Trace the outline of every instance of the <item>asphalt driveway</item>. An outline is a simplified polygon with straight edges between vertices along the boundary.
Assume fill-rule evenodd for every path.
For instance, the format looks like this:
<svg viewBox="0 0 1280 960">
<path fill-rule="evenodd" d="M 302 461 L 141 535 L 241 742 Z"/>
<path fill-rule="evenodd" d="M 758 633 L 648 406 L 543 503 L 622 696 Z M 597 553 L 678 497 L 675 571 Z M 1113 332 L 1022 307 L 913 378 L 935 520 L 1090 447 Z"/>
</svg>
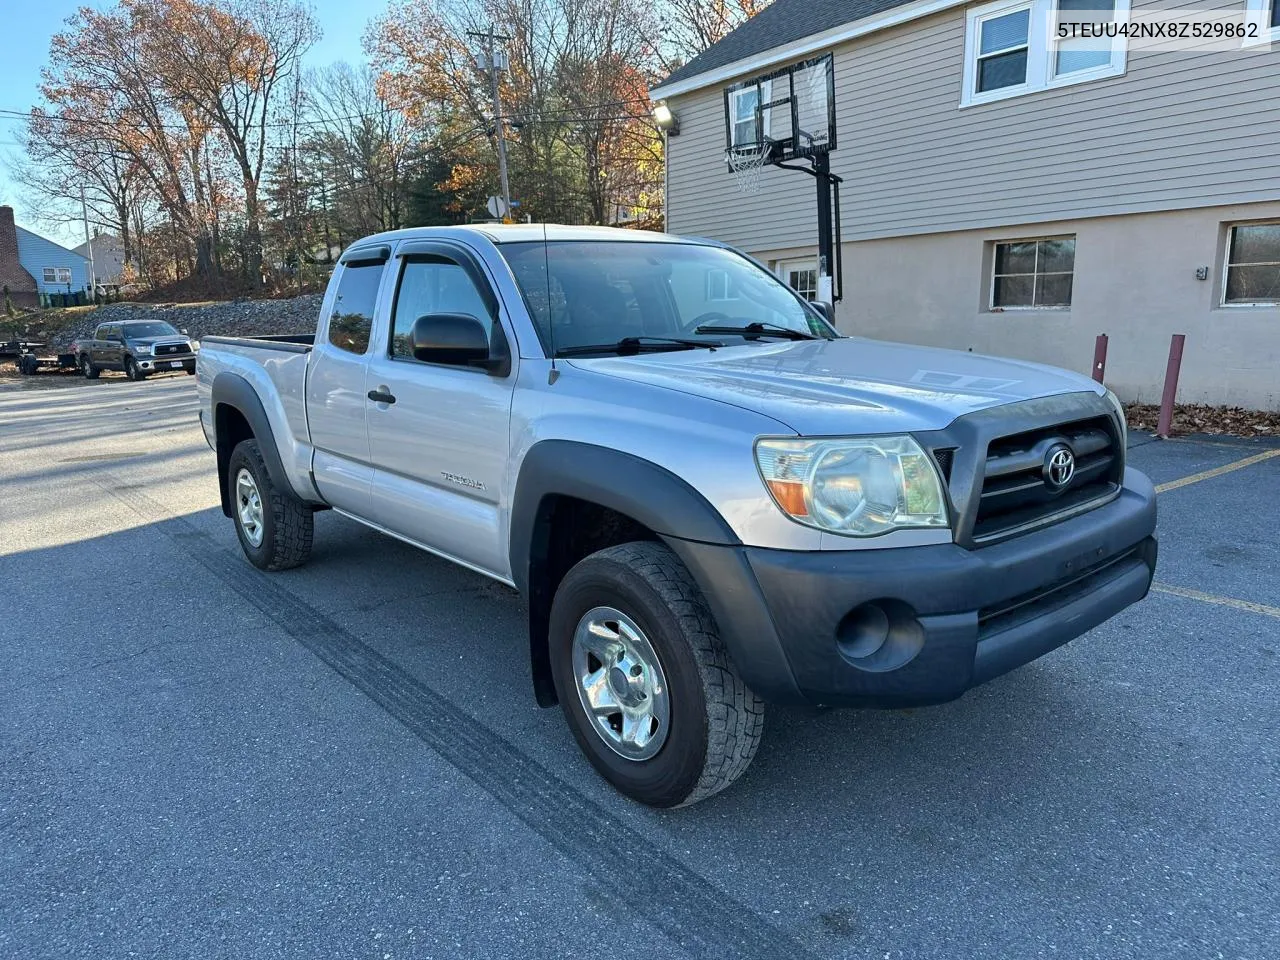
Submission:
<svg viewBox="0 0 1280 960">
<path fill-rule="evenodd" d="M 267 576 L 247 565 L 218 506 L 213 457 L 198 429 L 192 378 L 0 385 L 0 957 L 50 957 L 493 957 L 1258 958 L 1280 956 L 1280 575 L 1280 540 L 1273 517 L 1280 458 L 1255 443 L 1134 440 L 1129 460 L 1167 488 L 1161 498 L 1159 586 L 1146 601 L 1062 649 L 947 706 L 915 711 L 811 713 L 773 709 L 756 763 L 733 789 L 689 810 L 659 813 L 619 800 L 582 759 L 557 711 L 537 710 L 530 694 L 522 602 L 509 590 L 328 513 L 317 517 L 314 560 L 301 570 Z"/>
</svg>

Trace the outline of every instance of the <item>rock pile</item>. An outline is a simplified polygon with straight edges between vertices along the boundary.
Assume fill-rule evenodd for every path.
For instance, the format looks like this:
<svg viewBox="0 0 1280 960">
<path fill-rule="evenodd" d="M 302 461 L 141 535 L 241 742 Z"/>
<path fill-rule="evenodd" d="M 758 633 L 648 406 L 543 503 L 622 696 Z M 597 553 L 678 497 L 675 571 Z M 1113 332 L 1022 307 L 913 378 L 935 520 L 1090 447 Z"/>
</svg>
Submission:
<svg viewBox="0 0 1280 960">
<path fill-rule="evenodd" d="M 193 305 L 171 304 L 150 305 L 127 303 L 110 304 L 85 313 L 79 322 L 69 326 L 58 336 L 56 345 L 60 350 L 76 338 L 90 338 L 99 324 L 140 320 L 164 321 L 196 338 L 212 335 L 243 336 L 310 333 L 314 332 L 322 298 L 319 294 L 279 300 L 240 300 Z"/>
</svg>

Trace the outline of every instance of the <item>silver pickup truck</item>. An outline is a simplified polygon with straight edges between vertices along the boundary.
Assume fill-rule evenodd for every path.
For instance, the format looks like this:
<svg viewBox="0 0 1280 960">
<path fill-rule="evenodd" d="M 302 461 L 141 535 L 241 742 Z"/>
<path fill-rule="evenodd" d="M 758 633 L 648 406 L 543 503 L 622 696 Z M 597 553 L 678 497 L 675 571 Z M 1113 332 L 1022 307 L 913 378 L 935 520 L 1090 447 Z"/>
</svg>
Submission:
<svg viewBox="0 0 1280 960">
<path fill-rule="evenodd" d="M 657 807 L 693 803 L 741 776 L 760 744 L 764 702 L 833 706 L 902 707 L 941 703 L 1052 650 L 1146 596 L 1156 564 L 1155 493 L 1147 477 L 1126 467 L 1126 427 L 1117 398 L 1086 377 L 1031 363 L 841 336 L 828 321 L 829 307 L 806 302 L 753 260 L 720 244 L 633 231 L 519 225 L 413 229 L 369 237 L 346 250 L 326 292 L 315 337 L 205 338 L 197 369 L 203 429 L 217 456 L 222 505 L 250 562 L 268 571 L 301 565 L 311 549 L 314 511 L 328 508 L 511 586 L 527 599 L 534 694 L 541 705 L 560 704 L 578 743 L 601 774 L 625 795 Z"/>
</svg>

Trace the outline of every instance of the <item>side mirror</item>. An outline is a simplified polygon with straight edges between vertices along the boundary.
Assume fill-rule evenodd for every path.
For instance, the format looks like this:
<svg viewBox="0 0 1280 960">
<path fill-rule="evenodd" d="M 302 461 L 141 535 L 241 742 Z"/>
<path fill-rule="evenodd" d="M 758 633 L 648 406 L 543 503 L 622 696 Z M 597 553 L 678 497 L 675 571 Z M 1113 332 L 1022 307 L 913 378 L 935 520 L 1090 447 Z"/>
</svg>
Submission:
<svg viewBox="0 0 1280 960">
<path fill-rule="evenodd" d="M 481 321 L 471 315 L 442 313 L 423 316 L 415 321 L 412 331 L 412 347 L 414 358 L 422 362 L 466 366 L 480 367 L 497 376 L 506 376 L 510 371 L 510 356 L 507 350 L 491 351 L 488 333 Z M 505 348 L 505 337 L 500 342 Z"/>
<path fill-rule="evenodd" d="M 189 330 L 186 328 L 181 328 L 180 333 L 185 336 L 189 335 Z"/>
<path fill-rule="evenodd" d="M 823 301 L 810 301 L 810 305 L 819 312 L 828 323 L 834 326 L 834 309 L 833 304 Z"/>
</svg>

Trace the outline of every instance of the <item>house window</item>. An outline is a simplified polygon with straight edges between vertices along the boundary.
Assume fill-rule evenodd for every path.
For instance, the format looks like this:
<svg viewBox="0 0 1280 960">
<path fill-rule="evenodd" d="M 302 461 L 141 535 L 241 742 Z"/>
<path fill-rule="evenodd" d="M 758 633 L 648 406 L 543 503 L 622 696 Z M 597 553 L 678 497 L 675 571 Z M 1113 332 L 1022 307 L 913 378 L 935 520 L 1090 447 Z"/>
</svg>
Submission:
<svg viewBox="0 0 1280 960">
<path fill-rule="evenodd" d="M 1231 305 L 1266 304 L 1280 304 L 1280 223 L 1239 225 L 1231 227 L 1227 247 L 1225 278 L 1224 303 Z"/>
<path fill-rule="evenodd" d="M 771 81 L 762 81 L 736 89 L 731 89 L 728 94 L 728 106 L 731 122 L 730 127 L 732 147 L 757 147 L 764 136 L 768 136 L 770 129 L 770 110 L 760 108 L 769 102 L 771 95 Z"/>
<path fill-rule="evenodd" d="M 793 261 L 781 261 L 775 264 L 775 273 L 804 299 L 808 301 L 816 301 L 819 295 L 817 266 L 814 260 L 797 260 Z"/>
<path fill-rule="evenodd" d="M 1071 305 L 1074 268 L 1075 236 L 1060 236 L 1023 240 L 1003 241 L 995 243 L 991 305 L 993 309 L 1065 308 Z"/>
<path fill-rule="evenodd" d="M 72 274 L 70 268 L 60 267 L 43 267 L 42 272 L 43 282 L 47 284 L 70 284 L 72 280 Z"/>
<path fill-rule="evenodd" d="M 1247 47 L 1280 42 L 1280 0 L 1247 0 L 1246 23 L 1253 28 L 1254 36 L 1245 38 L 1243 45 Z"/>
<path fill-rule="evenodd" d="M 1124 36 L 1058 38 L 1058 24 L 1089 23 L 1109 23 L 1127 16 L 1130 0 L 1000 0 L 971 9 L 967 15 L 964 86 L 960 106 L 968 106 L 1013 96 L 1121 74 L 1125 69 L 1126 49 Z"/>
<path fill-rule="evenodd" d="M 1031 7 L 982 19 L 978 24 L 979 46 L 975 92 L 983 93 L 1026 83 Z"/>
</svg>

